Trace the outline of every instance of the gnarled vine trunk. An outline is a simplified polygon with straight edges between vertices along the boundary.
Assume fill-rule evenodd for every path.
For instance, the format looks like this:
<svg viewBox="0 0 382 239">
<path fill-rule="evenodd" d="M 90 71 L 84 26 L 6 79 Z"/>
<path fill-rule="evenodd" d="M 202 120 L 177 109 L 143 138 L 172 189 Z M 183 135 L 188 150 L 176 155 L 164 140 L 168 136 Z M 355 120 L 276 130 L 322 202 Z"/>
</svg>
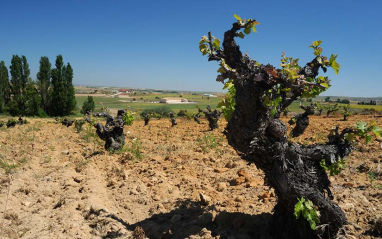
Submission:
<svg viewBox="0 0 382 239">
<path fill-rule="evenodd" d="M 147 126 L 149 122 L 150 118 L 151 117 L 147 114 L 146 113 L 143 117 L 144 121 L 144 126 Z"/>
<path fill-rule="evenodd" d="M 339 157 L 343 158 L 351 152 L 351 144 L 344 139 L 344 134 L 350 130 L 346 129 L 340 133 L 338 129 L 328 138 L 328 143 L 304 146 L 290 142 L 287 138 L 287 126 L 277 118 L 292 102 L 302 95 L 305 86 L 311 84 L 302 79 L 294 80 L 289 79 L 287 74 L 281 70 L 277 70 L 271 65 L 261 65 L 247 56 L 242 54 L 234 39 L 241 28 L 238 23 L 234 23 L 232 29 L 224 34 L 223 49 L 219 50 L 208 59 L 211 60 L 219 60 L 224 59 L 226 64 L 235 71 L 224 72 L 218 79 L 227 78 L 232 79 L 236 92 L 235 99 L 236 103 L 234 112 L 226 127 L 226 136 L 230 145 L 238 151 L 243 159 L 255 163 L 257 167 L 264 171 L 270 185 L 274 189 L 278 199 L 277 204 L 274 209 L 274 214 L 269 226 L 269 234 L 266 238 L 318 238 L 318 234 L 323 238 L 335 238 L 339 230 L 346 222 L 346 216 L 337 204 L 331 200 L 332 196 L 329 188 L 330 182 L 326 173 L 320 166 L 320 161 L 324 159 L 328 165 L 335 163 Z M 318 230 L 312 230 L 308 222 L 304 218 L 296 219 L 294 215 L 294 207 L 301 197 L 311 200 L 321 214 Z M 305 77 L 316 77 L 320 66 L 316 59 L 307 64 L 299 73 Z M 281 91 L 277 94 L 271 95 L 267 93 L 277 85 L 291 89 L 290 92 Z M 265 95 L 271 102 L 278 98 L 282 99 L 278 105 L 270 105 L 265 102 Z"/>
<path fill-rule="evenodd" d="M 303 134 L 308 126 L 309 124 L 309 115 L 314 115 L 315 112 L 314 111 L 315 108 L 313 104 L 309 105 L 311 106 L 300 106 L 305 112 L 301 114 L 299 114 L 293 117 L 288 123 L 291 125 L 296 124 L 292 131 L 291 132 L 291 137 L 297 137 Z"/>
<path fill-rule="evenodd" d="M 173 127 L 177 125 L 177 121 L 176 121 L 174 113 L 171 112 L 170 115 L 170 120 L 172 124 L 171 127 Z"/>
<path fill-rule="evenodd" d="M 194 121 L 195 121 L 199 124 L 200 124 L 200 120 L 199 119 L 200 115 L 198 113 L 193 115 Z"/>
<path fill-rule="evenodd" d="M 209 126 L 211 131 L 218 128 L 218 121 L 221 115 L 221 113 L 220 111 L 216 109 L 213 112 L 212 110 L 210 106 L 211 105 L 207 105 L 207 111 L 205 110 L 198 109 L 198 112 L 201 112 L 205 114 L 206 118 L 209 123 Z"/>
<path fill-rule="evenodd" d="M 124 146 L 125 138 L 124 131 L 123 133 L 124 122 L 122 118 L 125 113 L 126 115 L 126 110 L 118 110 L 117 117 L 115 118 L 110 115 L 108 115 L 106 124 L 104 126 L 102 123 L 98 123 L 94 125 L 97 134 L 101 139 L 105 141 L 105 149 L 108 150 L 112 149 L 113 150 L 118 150 L 122 148 Z"/>
<path fill-rule="evenodd" d="M 72 125 L 74 121 L 71 120 L 66 118 L 65 116 L 65 118 L 61 120 L 61 124 L 67 127 L 73 126 Z"/>
</svg>

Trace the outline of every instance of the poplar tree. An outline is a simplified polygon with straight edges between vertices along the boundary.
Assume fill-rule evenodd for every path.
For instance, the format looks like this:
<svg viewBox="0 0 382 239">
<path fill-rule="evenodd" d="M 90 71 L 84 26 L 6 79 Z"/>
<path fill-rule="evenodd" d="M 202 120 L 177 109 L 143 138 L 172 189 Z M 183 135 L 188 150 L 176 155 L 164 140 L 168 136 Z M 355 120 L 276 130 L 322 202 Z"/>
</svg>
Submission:
<svg viewBox="0 0 382 239">
<path fill-rule="evenodd" d="M 26 85 L 27 78 L 29 75 L 29 66 L 25 57 L 25 56 L 20 57 L 17 55 L 13 55 L 11 62 L 10 70 L 11 76 L 10 84 L 11 94 L 11 99 L 9 103 L 9 111 L 11 115 L 23 115 L 25 112 L 25 102 L 23 93 Z"/>
<path fill-rule="evenodd" d="M 67 115 L 71 113 L 76 107 L 75 91 L 74 88 L 72 81 L 73 81 L 73 70 L 69 62 L 65 68 L 64 75 L 64 83 L 66 96 L 65 97 L 65 115 Z"/>
<path fill-rule="evenodd" d="M 29 77 L 24 90 L 25 108 L 25 110 L 24 115 L 29 116 L 34 116 L 39 115 L 39 111 L 41 108 L 41 98 L 38 91 L 37 90 L 36 82 L 35 82 L 30 78 Z"/>
<path fill-rule="evenodd" d="M 49 89 L 51 85 L 51 64 L 48 57 L 44 56 L 40 58 L 40 64 L 39 71 L 37 74 L 37 82 L 39 89 L 39 94 L 41 98 L 41 108 L 47 113 L 51 102 L 50 100 Z"/>
<path fill-rule="evenodd" d="M 73 75 L 73 70 L 69 62 L 66 67 L 64 64 L 62 55 L 58 55 L 56 59 L 56 65 L 55 63 L 56 68 L 52 69 L 51 74 L 52 81 L 51 102 L 52 100 L 50 115 L 57 116 L 62 116 L 70 114 L 72 110 L 74 110 L 76 106 L 76 102 L 74 92 L 74 88 L 72 83 Z"/>
<path fill-rule="evenodd" d="M 10 96 L 9 77 L 8 70 L 6 66 L 5 65 L 4 61 L 1 61 L 0 64 L 0 112 L 3 112 L 5 108 L 5 106 L 9 101 Z"/>
<path fill-rule="evenodd" d="M 89 112 L 93 112 L 95 108 L 95 104 L 94 100 L 92 96 L 88 96 L 87 100 L 84 102 L 82 107 L 81 112 L 83 114 L 87 114 Z"/>
<path fill-rule="evenodd" d="M 62 55 L 58 55 L 55 64 L 56 68 L 51 71 L 52 82 L 52 86 L 53 88 L 51 93 L 51 97 L 52 103 L 50 114 L 54 116 L 63 116 L 64 114 L 63 110 L 62 110 L 65 104 L 65 100 L 64 102 L 65 96 L 64 87 L 62 74 L 63 68 L 64 67 Z"/>
<path fill-rule="evenodd" d="M 22 67 L 21 76 L 21 83 L 22 89 L 25 89 L 29 79 L 30 73 L 29 65 L 25 56 L 23 55 L 21 58 Z"/>
</svg>

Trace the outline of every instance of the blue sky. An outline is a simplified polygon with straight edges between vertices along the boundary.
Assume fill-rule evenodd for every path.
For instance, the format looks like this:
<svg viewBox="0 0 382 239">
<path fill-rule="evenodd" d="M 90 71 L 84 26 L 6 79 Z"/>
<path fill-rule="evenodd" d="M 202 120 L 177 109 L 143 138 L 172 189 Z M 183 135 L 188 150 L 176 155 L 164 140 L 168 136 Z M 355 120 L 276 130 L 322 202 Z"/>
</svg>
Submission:
<svg viewBox="0 0 382 239">
<path fill-rule="evenodd" d="M 258 33 L 249 35 L 243 40 L 237 40 L 242 50 L 261 63 L 279 66 L 281 52 L 285 51 L 287 56 L 300 58 L 300 65 L 313 59 L 312 49 L 307 47 L 315 40 L 323 40 L 323 55 L 338 54 L 337 60 L 342 65 L 338 76 L 331 69 L 328 75 L 332 80 L 332 87 L 323 95 L 376 97 L 382 95 L 382 81 L 380 72 L 382 59 L 382 35 L 381 31 L 382 19 L 382 0 L 351 1 L 347 0 L 297 1 L 235 1 L 217 0 L 201 1 L 175 1 L 87 0 L 46 1 L 40 0 L 0 0 L 0 60 L 4 60 L 8 67 L 13 54 L 23 55 L 27 57 L 31 71 L 31 77 L 35 80 L 41 56 L 48 56 L 53 66 L 58 53 L 63 55 L 64 61 L 70 63 L 74 70 L 74 84 L 87 85 L 112 86 L 183 90 L 221 91 L 222 85 L 215 81 L 218 67 L 217 62 L 210 62 L 199 53 L 198 44 L 201 37 L 211 31 L 215 37 L 222 39 L 223 33 L 231 27 L 234 12 L 243 18 L 253 18 L 262 24 L 257 27 Z"/>
</svg>

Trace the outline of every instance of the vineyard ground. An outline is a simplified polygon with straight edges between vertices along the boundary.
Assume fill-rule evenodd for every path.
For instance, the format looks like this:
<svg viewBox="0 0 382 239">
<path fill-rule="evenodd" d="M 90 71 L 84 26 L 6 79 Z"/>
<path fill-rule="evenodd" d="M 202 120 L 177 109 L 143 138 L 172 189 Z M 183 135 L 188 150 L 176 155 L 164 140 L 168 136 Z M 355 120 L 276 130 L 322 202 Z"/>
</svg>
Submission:
<svg viewBox="0 0 382 239">
<path fill-rule="evenodd" d="M 142 120 L 136 120 L 133 125 L 125 129 L 126 145 L 123 151 L 112 154 L 103 150 L 103 143 L 94 134 L 93 129 L 84 125 L 82 132 L 77 133 L 74 128 L 55 124 L 53 119 L 26 118 L 31 123 L 11 128 L 0 127 L 0 238 L 144 238 L 143 233 L 149 238 L 261 238 L 277 199 L 263 178 L 263 173 L 254 165 L 242 160 L 228 144 L 222 132 L 226 122 L 220 121 L 220 129 L 210 132 L 204 118 L 201 125 L 185 119 L 178 119 L 177 127 L 171 127 L 170 119 L 152 120 L 145 128 Z M 348 157 L 346 167 L 339 175 L 330 177 L 334 199 L 346 213 L 349 222 L 346 226 L 347 238 L 380 238 L 373 230 L 375 223 L 382 215 L 382 180 L 381 171 L 382 151 L 380 143 L 375 140 L 366 146 L 362 141 L 355 144 L 356 150 Z M 328 131 L 337 124 L 342 128 L 353 125 L 358 120 L 369 122 L 375 120 L 382 126 L 382 118 L 373 118 L 369 116 L 353 116 L 347 121 L 342 121 L 338 118 L 315 117 L 311 117 L 311 124 L 304 135 L 294 140 L 302 144 L 325 141 Z"/>
</svg>

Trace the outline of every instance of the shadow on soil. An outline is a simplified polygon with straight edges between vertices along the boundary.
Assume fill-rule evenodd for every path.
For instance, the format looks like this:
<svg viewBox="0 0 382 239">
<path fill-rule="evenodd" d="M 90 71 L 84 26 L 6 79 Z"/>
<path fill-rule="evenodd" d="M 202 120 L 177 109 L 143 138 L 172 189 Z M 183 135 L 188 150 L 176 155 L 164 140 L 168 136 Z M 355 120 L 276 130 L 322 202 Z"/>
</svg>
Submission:
<svg viewBox="0 0 382 239">
<path fill-rule="evenodd" d="M 221 212 L 215 215 L 211 213 L 215 206 L 213 205 L 206 207 L 201 206 L 200 202 L 196 202 L 190 200 L 178 201 L 175 209 L 167 213 L 162 213 L 156 214 L 140 222 L 133 224 L 129 224 L 111 213 L 107 217 L 117 221 L 126 227 L 129 231 L 134 231 L 137 227 L 141 227 L 144 231 L 146 236 L 152 239 L 166 239 L 172 238 L 177 239 L 190 237 L 192 235 L 198 235 L 203 238 L 207 230 L 201 230 L 204 228 L 211 232 L 212 236 L 220 235 L 221 238 L 227 238 L 231 236 L 238 238 L 248 239 L 253 238 L 265 238 L 264 233 L 271 214 L 267 213 L 263 213 L 258 215 L 251 215 L 243 213 L 227 212 Z"/>
</svg>

